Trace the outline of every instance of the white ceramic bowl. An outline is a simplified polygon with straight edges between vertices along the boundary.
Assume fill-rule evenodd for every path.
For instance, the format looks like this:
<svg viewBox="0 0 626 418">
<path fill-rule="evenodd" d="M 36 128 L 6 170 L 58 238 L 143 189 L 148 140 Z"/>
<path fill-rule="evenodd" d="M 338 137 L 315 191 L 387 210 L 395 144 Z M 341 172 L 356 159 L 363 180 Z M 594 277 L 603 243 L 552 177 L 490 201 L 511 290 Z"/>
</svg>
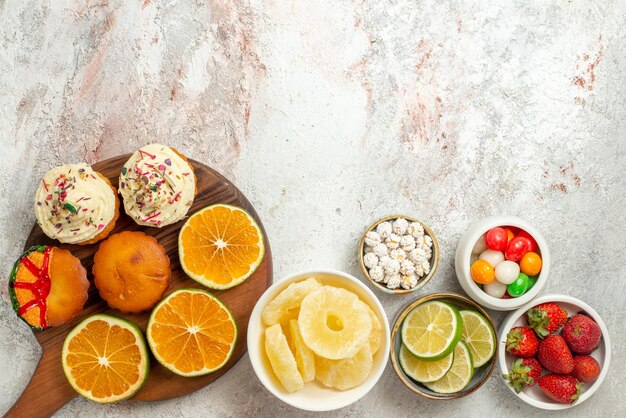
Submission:
<svg viewBox="0 0 626 418">
<path fill-rule="evenodd" d="M 499 341 L 498 363 L 502 374 L 508 374 L 510 365 L 517 359 L 508 353 L 505 348 L 507 335 L 511 328 L 516 326 L 527 325 L 524 315 L 527 310 L 539 304 L 549 302 L 556 302 L 571 316 L 582 311 L 588 315 L 599 325 L 602 332 L 602 339 L 599 346 L 591 355 L 597 360 L 601 367 L 601 372 L 595 382 L 583 384 L 583 392 L 575 403 L 569 405 L 556 403 L 546 396 L 537 384 L 525 389 L 518 394 L 511 388 L 511 392 L 527 403 L 541 409 L 550 410 L 560 410 L 577 406 L 592 396 L 601 385 L 609 369 L 611 353 L 611 344 L 608 330 L 603 321 L 596 311 L 584 302 L 571 296 L 551 294 L 540 297 L 508 315 L 502 323 L 499 332 Z"/>
<path fill-rule="evenodd" d="M 501 311 L 514 310 L 528 303 L 540 293 L 546 285 L 550 269 L 550 252 L 546 241 L 540 232 L 533 226 L 524 220 L 514 216 L 492 216 L 478 221 L 469 228 L 462 237 L 458 245 L 455 257 L 455 267 L 457 279 L 464 290 L 473 300 L 488 308 Z M 514 226 L 526 231 L 534 238 L 538 246 L 538 251 L 542 259 L 542 269 L 534 286 L 523 295 L 517 298 L 505 299 L 499 299 L 491 296 L 482 290 L 471 277 L 470 270 L 470 262 L 473 248 L 478 239 L 491 228 L 500 226 Z"/>
<path fill-rule="evenodd" d="M 357 401 L 369 392 L 381 376 L 387 364 L 388 355 L 390 348 L 390 331 L 387 317 L 381 304 L 371 290 L 359 280 L 348 274 L 334 270 L 314 270 L 295 274 L 275 283 L 261 296 L 252 312 L 248 326 L 247 342 L 249 357 L 255 372 L 260 381 L 271 393 L 284 402 L 297 408 L 309 411 L 329 411 L 345 407 Z M 373 309 L 378 316 L 382 327 L 382 339 L 380 348 L 374 356 L 372 370 L 367 378 L 361 385 L 345 391 L 341 391 L 326 387 L 316 381 L 305 383 L 304 388 L 293 393 L 287 392 L 276 378 L 265 353 L 264 344 L 264 333 L 266 328 L 261 319 L 261 313 L 264 307 L 280 292 L 290 284 L 311 277 L 315 277 L 323 283 L 343 288 L 352 292 Z"/>
</svg>

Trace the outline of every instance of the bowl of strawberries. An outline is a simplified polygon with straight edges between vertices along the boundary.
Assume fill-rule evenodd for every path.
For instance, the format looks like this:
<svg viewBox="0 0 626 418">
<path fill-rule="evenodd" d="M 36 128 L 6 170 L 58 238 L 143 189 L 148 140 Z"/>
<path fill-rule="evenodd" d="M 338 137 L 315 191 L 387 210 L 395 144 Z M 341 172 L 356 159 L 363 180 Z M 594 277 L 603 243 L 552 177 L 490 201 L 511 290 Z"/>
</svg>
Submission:
<svg viewBox="0 0 626 418">
<path fill-rule="evenodd" d="M 527 403 L 544 410 L 557 410 L 569 408 L 585 401 L 599 388 L 608 371 L 611 353 L 611 346 L 608 330 L 598 313 L 583 301 L 567 295 L 544 295 L 508 315 L 500 327 L 498 363 L 504 379 L 513 393 Z"/>
</svg>

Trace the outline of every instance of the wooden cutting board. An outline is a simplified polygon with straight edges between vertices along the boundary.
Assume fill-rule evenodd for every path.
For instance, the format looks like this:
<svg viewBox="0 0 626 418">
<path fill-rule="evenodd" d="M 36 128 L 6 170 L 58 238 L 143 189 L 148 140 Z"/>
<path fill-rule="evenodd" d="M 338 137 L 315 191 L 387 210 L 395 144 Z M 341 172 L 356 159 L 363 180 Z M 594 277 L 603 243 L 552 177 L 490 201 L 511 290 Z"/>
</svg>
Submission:
<svg viewBox="0 0 626 418">
<path fill-rule="evenodd" d="M 270 248 L 264 228 L 252 205 L 240 191 L 227 179 L 202 163 L 190 160 L 196 172 L 198 193 L 189 214 L 211 204 L 226 203 L 242 207 L 254 217 L 265 235 L 265 257 L 255 273 L 243 283 L 231 289 L 220 291 L 212 291 L 232 312 L 236 320 L 239 332 L 234 354 L 222 369 L 204 376 L 187 378 L 176 375 L 162 366 L 152 357 L 148 382 L 131 400 L 151 401 L 169 399 L 193 392 L 215 381 L 229 370 L 246 352 L 246 340 L 249 317 L 256 302 L 262 294 L 272 284 L 272 260 Z M 67 333 L 84 318 L 97 313 L 105 313 L 124 318 L 136 324 L 145 332 L 150 312 L 139 314 L 125 314 L 111 308 L 99 297 L 97 289 L 92 284 L 89 290 L 89 298 L 81 314 L 67 325 L 35 332 L 35 336 L 42 348 L 42 355 L 31 380 L 18 400 L 7 413 L 5 417 L 48 417 L 77 395 L 66 379 L 61 364 L 61 349 Z M 179 288 L 203 288 L 203 286 L 186 276 L 179 264 L 177 244 L 179 230 L 185 220 L 159 229 L 138 225 L 125 214 L 121 203 L 120 217 L 112 234 L 125 230 L 140 230 L 155 237 L 165 249 L 171 261 L 172 275 L 167 294 Z M 100 243 L 84 246 L 62 244 L 47 237 L 39 226 L 35 225 L 26 241 L 25 250 L 33 245 L 54 245 L 68 250 L 79 259 L 87 270 L 89 279 L 93 281 L 91 270 L 94 255 Z M 130 158 L 128 154 L 97 163 L 92 167 L 110 179 L 115 188 L 118 184 L 118 176 L 123 165 Z"/>
</svg>

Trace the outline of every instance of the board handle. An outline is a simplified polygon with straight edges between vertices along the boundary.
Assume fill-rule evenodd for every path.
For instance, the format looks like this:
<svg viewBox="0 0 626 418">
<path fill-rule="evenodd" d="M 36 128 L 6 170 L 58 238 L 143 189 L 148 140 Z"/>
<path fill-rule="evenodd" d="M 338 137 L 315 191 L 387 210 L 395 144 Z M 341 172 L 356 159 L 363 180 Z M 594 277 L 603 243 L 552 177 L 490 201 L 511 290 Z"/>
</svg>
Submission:
<svg viewBox="0 0 626 418">
<path fill-rule="evenodd" d="M 3 417 L 8 418 L 22 418 L 26 417 L 31 418 L 50 417 L 65 404 L 77 395 L 71 386 L 66 382 L 60 386 L 58 378 L 53 376 L 64 375 L 61 363 L 61 354 L 60 350 L 49 350 L 43 349 L 41 357 L 31 379 L 18 399 Z"/>
</svg>

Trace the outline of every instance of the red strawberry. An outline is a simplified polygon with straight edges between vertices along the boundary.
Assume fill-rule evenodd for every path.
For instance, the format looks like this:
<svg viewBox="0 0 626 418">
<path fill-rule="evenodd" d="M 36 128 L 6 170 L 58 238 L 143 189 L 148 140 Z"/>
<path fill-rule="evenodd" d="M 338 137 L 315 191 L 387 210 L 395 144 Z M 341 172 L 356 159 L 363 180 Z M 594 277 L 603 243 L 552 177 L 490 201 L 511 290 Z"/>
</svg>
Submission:
<svg viewBox="0 0 626 418">
<path fill-rule="evenodd" d="M 549 302 L 537 306 L 528 310 L 527 314 L 528 322 L 540 338 L 543 338 L 552 333 L 560 329 L 567 320 L 567 312 L 561 308 L 557 303 Z"/>
<path fill-rule="evenodd" d="M 527 327 L 513 327 L 507 335 L 506 350 L 516 357 L 526 358 L 534 356 L 538 349 L 539 343 L 533 331 Z"/>
<path fill-rule="evenodd" d="M 524 359 L 518 359 L 512 364 L 508 374 L 504 374 L 503 377 L 514 389 L 518 393 L 527 386 L 533 386 L 539 378 L 542 372 L 542 368 L 538 361 L 534 358 L 526 358 Z"/>
<path fill-rule="evenodd" d="M 539 361 L 543 367 L 554 373 L 563 374 L 567 374 L 571 373 L 574 367 L 573 357 L 564 339 L 559 335 L 550 335 L 539 343 L 538 356 Z"/>
<path fill-rule="evenodd" d="M 576 314 L 566 323 L 562 331 L 562 335 L 572 352 L 579 354 L 588 354 L 598 347 L 602 336 L 602 333 L 597 323 L 587 316 L 582 314 Z"/>
<path fill-rule="evenodd" d="M 592 357 L 587 355 L 580 356 L 573 356 L 574 364 L 574 368 L 571 374 L 573 377 L 582 382 L 589 383 L 595 381 L 599 375 L 601 370 L 599 363 Z"/>
<path fill-rule="evenodd" d="M 554 374 L 550 374 L 539 378 L 538 385 L 548 397 L 557 402 L 564 404 L 572 404 L 577 400 L 581 392 L 581 387 L 577 380 L 571 376 Z"/>
</svg>

